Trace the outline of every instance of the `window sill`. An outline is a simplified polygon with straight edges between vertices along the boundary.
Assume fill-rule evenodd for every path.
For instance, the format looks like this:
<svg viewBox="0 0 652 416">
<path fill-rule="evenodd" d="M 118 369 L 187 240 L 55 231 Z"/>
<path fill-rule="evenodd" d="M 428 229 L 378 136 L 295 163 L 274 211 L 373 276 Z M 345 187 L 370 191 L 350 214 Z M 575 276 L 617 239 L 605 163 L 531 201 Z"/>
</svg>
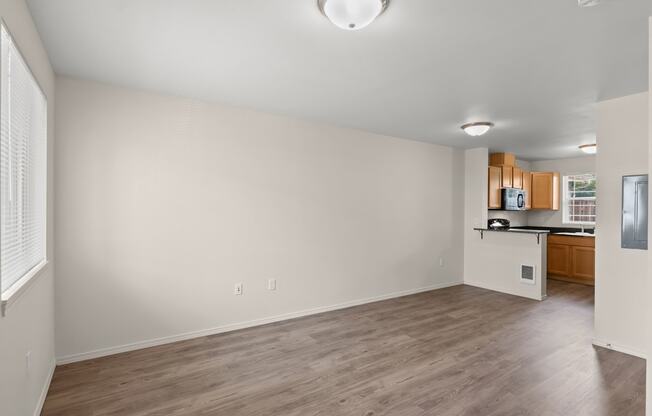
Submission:
<svg viewBox="0 0 652 416">
<path fill-rule="evenodd" d="M 48 263 L 47 259 L 43 261 L 34 267 L 0 296 L 0 312 L 2 317 L 6 316 L 8 310 L 23 294 L 27 292 L 30 287 L 35 283 L 42 274 Z"/>
</svg>

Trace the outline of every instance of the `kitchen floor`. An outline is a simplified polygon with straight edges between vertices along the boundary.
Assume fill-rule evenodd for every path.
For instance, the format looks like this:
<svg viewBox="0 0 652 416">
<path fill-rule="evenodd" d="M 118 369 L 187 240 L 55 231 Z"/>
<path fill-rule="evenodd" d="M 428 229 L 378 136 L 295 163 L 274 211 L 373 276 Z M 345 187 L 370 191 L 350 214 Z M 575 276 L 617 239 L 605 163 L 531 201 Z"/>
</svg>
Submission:
<svg viewBox="0 0 652 416">
<path fill-rule="evenodd" d="M 593 319 L 593 288 L 549 280 L 547 301 L 538 302 L 468 286 L 459 286 L 230 333 L 196 339 L 57 368 L 42 415 L 50 416 L 103 415 L 226 415 L 230 416 L 385 415 L 448 415 L 643 416 L 645 399 L 645 360 L 591 346 Z"/>
</svg>

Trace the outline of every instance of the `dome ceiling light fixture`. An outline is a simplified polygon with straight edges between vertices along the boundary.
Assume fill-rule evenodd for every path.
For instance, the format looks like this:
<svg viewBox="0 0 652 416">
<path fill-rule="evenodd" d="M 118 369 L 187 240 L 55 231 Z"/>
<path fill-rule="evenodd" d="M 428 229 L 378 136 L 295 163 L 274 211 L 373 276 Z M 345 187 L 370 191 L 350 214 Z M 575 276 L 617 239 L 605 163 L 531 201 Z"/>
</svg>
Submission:
<svg viewBox="0 0 652 416">
<path fill-rule="evenodd" d="M 494 127 L 494 123 L 488 122 L 475 122 L 471 123 L 465 124 L 460 128 L 469 135 L 474 137 L 481 136 L 485 134 L 493 127 Z"/>
<path fill-rule="evenodd" d="M 334 24 L 342 29 L 352 31 L 362 29 L 370 24 L 381 14 L 386 10 L 389 4 L 389 0 L 317 0 L 319 8 L 326 17 Z"/>
<path fill-rule="evenodd" d="M 589 154 L 596 154 L 597 152 L 597 146 L 594 142 L 594 144 L 586 144 L 579 146 L 579 149 L 583 151 L 584 153 Z"/>
<path fill-rule="evenodd" d="M 578 6 L 583 8 L 586 7 L 592 7 L 597 5 L 601 3 L 601 0 L 578 0 Z"/>
</svg>

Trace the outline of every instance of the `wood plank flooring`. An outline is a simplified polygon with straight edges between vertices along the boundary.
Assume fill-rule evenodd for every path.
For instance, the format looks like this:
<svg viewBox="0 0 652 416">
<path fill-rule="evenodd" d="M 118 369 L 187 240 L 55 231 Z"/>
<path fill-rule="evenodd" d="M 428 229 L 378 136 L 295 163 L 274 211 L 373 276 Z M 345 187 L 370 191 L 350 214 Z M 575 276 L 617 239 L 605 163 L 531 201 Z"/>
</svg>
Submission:
<svg viewBox="0 0 652 416">
<path fill-rule="evenodd" d="M 521 415 L 552 416 L 644 416 L 645 360 L 591 346 L 594 288 L 550 280 L 548 301 L 538 302 L 467 286 L 454 287 L 215 336 L 211 336 L 59 367 L 55 373 L 42 415 L 51 416 L 137 416 L 218 415 L 233 416 L 432 415 L 514 416 Z"/>
</svg>

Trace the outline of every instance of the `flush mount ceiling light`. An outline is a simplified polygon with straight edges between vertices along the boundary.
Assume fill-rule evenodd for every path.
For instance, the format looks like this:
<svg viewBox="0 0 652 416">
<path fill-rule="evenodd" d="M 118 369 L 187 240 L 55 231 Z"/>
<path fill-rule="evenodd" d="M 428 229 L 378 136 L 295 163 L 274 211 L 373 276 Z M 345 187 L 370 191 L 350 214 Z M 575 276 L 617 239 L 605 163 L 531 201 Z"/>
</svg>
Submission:
<svg viewBox="0 0 652 416">
<path fill-rule="evenodd" d="M 597 5 L 602 1 L 600 0 L 578 0 L 578 6 L 581 7 L 592 7 Z"/>
<path fill-rule="evenodd" d="M 487 133 L 494 125 L 493 123 L 489 122 L 476 122 L 474 123 L 469 123 L 462 126 L 461 127 L 468 135 L 473 136 L 481 136 Z"/>
<path fill-rule="evenodd" d="M 381 14 L 387 9 L 390 0 L 318 0 L 319 7 L 322 12 L 332 23 L 341 28 L 347 30 L 359 30 L 369 25 Z"/>
<path fill-rule="evenodd" d="M 588 154 L 596 154 L 597 152 L 597 145 L 595 144 L 587 144 L 579 146 L 579 149 Z"/>
</svg>

